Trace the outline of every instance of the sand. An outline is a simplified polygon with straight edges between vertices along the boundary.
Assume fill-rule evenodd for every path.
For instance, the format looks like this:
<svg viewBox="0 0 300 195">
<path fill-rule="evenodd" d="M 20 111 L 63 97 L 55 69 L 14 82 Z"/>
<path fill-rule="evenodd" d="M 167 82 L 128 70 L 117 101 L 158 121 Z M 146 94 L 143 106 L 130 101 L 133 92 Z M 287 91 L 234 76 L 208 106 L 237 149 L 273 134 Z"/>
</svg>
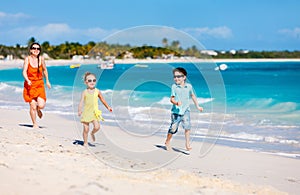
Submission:
<svg viewBox="0 0 300 195">
<path fill-rule="evenodd" d="M 90 146 L 86 148 L 76 142 L 82 141 L 82 137 L 74 120 L 70 120 L 58 115 L 49 114 L 44 110 L 44 118 L 39 121 L 40 129 L 32 129 L 28 111 L 0 109 L 1 118 L 0 123 L 0 182 L 0 194 L 7 194 L 146 194 L 273 194 L 297 194 L 300 186 L 300 160 L 289 158 L 215 145 L 211 149 L 206 155 L 200 155 L 199 149 L 203 147 L 202 143 L 192 142 L 193 149 L 189 154 L 182 149 L 185 143 L 175 138 L 172 143 L 173 148 L 178 150 L 167 151 L 156 146 L 163 145 L 164 137 L 149 137 L 146 142 L 142 139 L 135 138 L 137 142 L 132 142 L 130 136 L 121 136 L 125 133 L 119 128 L 102 125 L 101 132 L 97 133 L 95 147 Z M 155 151 L 157 156 L 139 159 L 130 157 L 125 159 L 122 155 L 118 156 L 114 148 L 108 148 L 105 137 L 113 138 L 111 135 L 117 136 L 119 143 L 115 146 L 120 147 L 124 146 L 138 148 L 146 151 L 150 148 Z M 170 156 L 177 157 L 163 166 L 160 164 Z M 156 163 L 156 168 L 150 170 L 146 168 L 153 168 Z M 140 164 L 139 170 L 134 166 Z M 95 151 L 101 151 L 98 155 Z"/>
<path fill-rule="evenodd" d="M 106 126 L 105 121 L 101 127 L 101 131 L 96 134 L 96 142 L 86 148 L 82 146 L 81 126 L 77 118 L 71 120 L 59 115 L 47 113 L 47 105 L 42 120 L 38 121 L 41 128 L 37 129 L 32 128 L 28 110 L 18 110 L 0 109 L 0 170 L 0 194 L 106 194 L 189 194 L 298 194 L 300 187 L 300 160 L 296 159 L 234 148 L 197 142 L 192 143 L 193 150 L 189 152 L 185 151 L 183 141 L 175 138 L 172 142 L 173 149 L 169 152 L 164 149 L 164 137 L 151 136 L 147 137 L 133 136 L 125 132 L 119 127 Z M 46 62 L 47 65 L 93 64 L 97 61 L 85 61 L 55 60 Z M 21 68 L 23 61 L 18 59 L 11 61 L 0 61 L 0 69 L 15 68 Z M 141 63 L 144 61 L 126 60 L 121 63 Z M 145 63 L 153 62 L 146 59 Z M 291 61 L 299 61 L 298 58 Z"/>
</svg>

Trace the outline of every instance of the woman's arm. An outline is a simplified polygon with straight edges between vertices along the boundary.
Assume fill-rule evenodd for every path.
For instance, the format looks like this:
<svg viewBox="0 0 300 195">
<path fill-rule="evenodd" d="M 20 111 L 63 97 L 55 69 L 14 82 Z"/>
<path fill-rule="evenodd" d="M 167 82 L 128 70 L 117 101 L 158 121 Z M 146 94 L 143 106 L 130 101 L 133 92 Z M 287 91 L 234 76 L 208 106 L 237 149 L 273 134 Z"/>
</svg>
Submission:
<svg viewBox="0 0 300 195">
<path fill-rule="evenodd" d="M 43 69 L 43 72 L 46 80 L 46 84 L 49 89 L 51 88 L 51 85 L 49 81 L 47 68 L 45 62 L 44 58 L 42 57 L 41 56 L 41 61 Z"/>
<path fill-rule="evenodd" d="M 29 85 L 31 85 L 31 82 L 28 78 L 27 72 L 28 68 L 28 63 L 29 65 L 28 61 L 29 59 L 27 56 L 24 60 L 23 68 L 23 72 L 22 73 L 25 80 L 28 84 Z"/>
</svg>

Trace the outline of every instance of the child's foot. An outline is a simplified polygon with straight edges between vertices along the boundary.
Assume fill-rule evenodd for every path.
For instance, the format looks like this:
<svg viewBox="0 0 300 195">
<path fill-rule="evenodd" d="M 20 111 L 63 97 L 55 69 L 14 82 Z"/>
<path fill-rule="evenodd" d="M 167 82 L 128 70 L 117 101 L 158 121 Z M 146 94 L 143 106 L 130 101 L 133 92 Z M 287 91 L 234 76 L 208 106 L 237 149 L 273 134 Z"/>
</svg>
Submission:
<svg viewBox="0 0 300 195">
<path fill-rule="evenodd" d="M 88 143 L 84 143 L 83 145 L 84 147 L 88 147 Z"/>
<path fill-rule="evenodd" d="M 34 123 L 33 126 L 34 129 L 38 129 L 39 128 L 38 124 Z"/>
<path fill-rule="evenodd" d="M 167 143 L 166 141 L 165 146 L 167 151 L 170 151 L 171 149 L 170 143 Z"/>
<path fill-rule="evenodd" d="M 92 141 L 95 142 L 96 141 L 94 133 L 92 131 L 91 135 Z"/>
<path fill-rule="evenodd" d="M 37 108 L 37 114 L 40 119 L 41 119 L 43 115 L 40 109 L 39 108 L 38 106 Z"/>
<path fill-rule="evenodd" d="M 192 150 L 192 147 L 190 145 L 186 145 L 186 150 L 188 151 Z"/>
</svg>

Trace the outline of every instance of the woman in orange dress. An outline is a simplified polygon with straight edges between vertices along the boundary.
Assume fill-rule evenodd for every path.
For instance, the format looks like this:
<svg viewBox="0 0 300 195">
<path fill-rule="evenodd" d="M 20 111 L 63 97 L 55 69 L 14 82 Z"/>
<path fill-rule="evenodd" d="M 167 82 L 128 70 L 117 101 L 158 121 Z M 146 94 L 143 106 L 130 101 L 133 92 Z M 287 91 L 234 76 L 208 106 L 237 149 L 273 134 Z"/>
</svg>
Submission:
<svg viewBox="0 0 300 195">
<path fill-rule="evenodd" d="M 28 102 L 30 106 L 30 114 L 33 125 L 33 128 L 39 128 L 38 124 L 37 126 L 36 115 L 42 118 L 42 114 L 41 110 L 45 107 L 46 100 L 46 96 L 43 77 L 44 76 L 46 80 L 46 84 L 49 89 L 52 88 L 48 78 L 48 74 L 44 59 L 40 54 L 41 52 L 41 48 L 40 44 L 36 43 L 32 43 L 30 47 L 30 55 L 25 58 L 23 68 L 23 76 L 25 80 L 24 83 L 24 88 L 23 95 L 25 102 Z"/>
</svg>

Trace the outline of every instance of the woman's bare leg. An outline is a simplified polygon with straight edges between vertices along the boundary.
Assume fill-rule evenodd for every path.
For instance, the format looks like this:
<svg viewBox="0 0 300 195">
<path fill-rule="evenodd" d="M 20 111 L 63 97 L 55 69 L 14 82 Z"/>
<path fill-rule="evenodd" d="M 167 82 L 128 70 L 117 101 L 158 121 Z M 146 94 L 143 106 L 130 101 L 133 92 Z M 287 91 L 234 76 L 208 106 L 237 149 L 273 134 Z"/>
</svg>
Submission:
<svg viewBox="0 0 300 195">
<path fill-rule="evenodd" d="M 35 100 L 32 100 L 30 103 L 30 116 L 33 124 L 33 128 L 39 128 L 39 127 L 36 121 L 37 103 Z"/>
<path fill-rule="evenodd" d="M 45 106 L 45 100 L 42 98 L 38 97 L 37 100 L 37 114 L 39 118 L 42 118 L 43 114 L 42 115 L 41 108 L 42 110 Z"/>
</svg>

